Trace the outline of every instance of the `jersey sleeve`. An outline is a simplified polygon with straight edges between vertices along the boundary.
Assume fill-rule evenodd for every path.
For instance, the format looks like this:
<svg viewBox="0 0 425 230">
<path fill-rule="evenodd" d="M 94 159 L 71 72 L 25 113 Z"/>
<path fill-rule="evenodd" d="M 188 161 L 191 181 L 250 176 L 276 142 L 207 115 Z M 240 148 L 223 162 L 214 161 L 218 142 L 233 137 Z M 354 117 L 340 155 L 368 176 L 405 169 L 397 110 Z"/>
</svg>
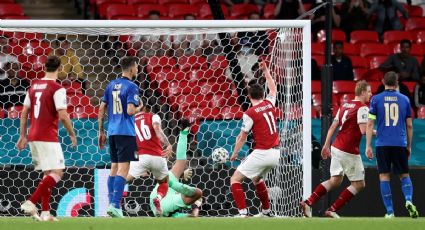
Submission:
<svg viewBox="0 0 425 230">
<path fill-rule="evenodd" d="M 337 112 L 335 117 L 334 118 L 334 122 L 339 122 L 339 121 L 340 107 Z"/>
<path fill-rule="evenodd" d="M 109 100 L 109 85 L 108 85 L 105 90 L 104 92 L 104 96 L 102 97 L 102 101 L 107 104 L 108 104 Z"/>
<path fill-rule="evenodd" d="M 67 105 L 66 92 L 65 88 L 60 88 L 55 92 L 53 98 L 54 96 L 54 101 L 56 110 L 60 110 L 65 109 L 65 110 L 67 109 Z"/>
<path fill-rule="evenodd" d="M 359 124 L 363 124 L 367 123 L 368 119 L 369 112 L 369 108 L 366 106 L 362 106 L 364 107 L 359 108 L 357 112 L 357 123 Z"/>
<path fill-rule="evenodd" d="M 274 107 L 276 102 L 276 97 L 275 97 L 271 95 L 267 95 L 266 100 L 272 103 L 273 105 Z"/>
<path fill-rule="evenodd" d="M 135 106 L 139 106 L 140 101 L 139 98 L 139 91 L 138 87 L 134 84 L 132 84 L 129 88 L 129 90 L 127 96 L 127 103 L 130 104 L 134 104 Z"/>
<path fill-rule="evenodd" d="M 377 110 L 377 104 L 376 97 L 372 97 L 370 104 L 369 113 L 368 119 L 369 118 L 375 120 L 376 120 Z"/>
<path fill-rule="evenodd" d="M 253 121 L 251 117 L 245 113 L 244 115 L 243 113 L 243 122 L 241 130 L 247 133 L 252 129 L 253 125 Z"/>
<path fill-rule="evenodd" d="M 152 116 L 152 123 L 159 123 L 160 124 L 161 123 L 161 119 L 159 115 L 155 114 Z"/>
<path fill-rule="evenodd" d="M 31 100 L 30 99 L 29 92 L 27 92 L 25 97 L 23 105 L 28 108 L 31 108 Z"/>
</svg>

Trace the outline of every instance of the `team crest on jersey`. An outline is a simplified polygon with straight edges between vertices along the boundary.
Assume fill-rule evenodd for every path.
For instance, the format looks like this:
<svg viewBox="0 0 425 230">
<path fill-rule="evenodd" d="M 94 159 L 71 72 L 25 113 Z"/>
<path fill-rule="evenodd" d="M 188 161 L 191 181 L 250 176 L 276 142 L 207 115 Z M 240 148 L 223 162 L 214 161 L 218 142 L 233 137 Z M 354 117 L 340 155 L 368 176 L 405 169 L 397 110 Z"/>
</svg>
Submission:
<svg viewBox="0 0 425 230">
<path fill-rule="evenodd" d="M 363 114 L 362 117 L 362 119 L 367 119 L 368 118 L 368 114 Z"/>
<path fill-rule="evenodd" d="M 134 99 L 135 101 L 139 101 L 139 96 L 138 95 L 134 95 Z"/>
<path fill-rule="evenodd" d="M 115 84 L 114 87 L 115 90 L 117 90 L 121 89 L 122 85 L 123 84 Z"/>
</svg>

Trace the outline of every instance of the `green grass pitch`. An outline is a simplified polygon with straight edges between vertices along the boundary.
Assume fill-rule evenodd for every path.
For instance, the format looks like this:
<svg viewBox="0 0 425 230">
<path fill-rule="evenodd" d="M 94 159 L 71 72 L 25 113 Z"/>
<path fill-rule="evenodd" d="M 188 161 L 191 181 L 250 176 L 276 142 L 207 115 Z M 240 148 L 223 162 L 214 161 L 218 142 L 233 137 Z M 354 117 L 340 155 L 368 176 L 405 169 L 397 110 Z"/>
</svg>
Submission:
<svg viewBox="0 0 425 230">
<path fill-rule="evenodd" d="M 273 229 L 286 230 L 307 230 L 311 229 L 316 230 L 369 230 L 408 230 L 425 229 L 425 218 L 412 219 L 410 218 L 396 218 L 392 219 L 376 218 L 343 218 L 339 219 L 319 218 L 306 219 L 304 218 L 275 218 L 271 219 L 249 218 L 245 219 L 225 218 L 187 218 L 183 219 L 161 218 L 130 218 L 122 219 L 100 218 L 63 218 L 58 222 L 36 222 L 28 218 L 12 218 L 2 217 L 0 220 L 0 229 L 3 230 L 92 230 L 146 230 L 150 229 L 167 230 L 187 230 L 191 229 L 202 230 L 269 230 Z"/>
</svg>

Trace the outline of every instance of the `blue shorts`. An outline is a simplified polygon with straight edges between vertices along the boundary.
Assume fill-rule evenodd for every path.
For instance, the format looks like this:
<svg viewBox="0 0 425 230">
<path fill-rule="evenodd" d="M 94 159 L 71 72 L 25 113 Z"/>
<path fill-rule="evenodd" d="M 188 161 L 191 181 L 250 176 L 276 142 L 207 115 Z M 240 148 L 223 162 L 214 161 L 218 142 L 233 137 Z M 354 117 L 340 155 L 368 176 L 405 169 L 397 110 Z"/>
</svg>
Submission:
<svg viewBox="0 0 425 230">
<path fill-rule="evenodd" d="M 138 161 L 137 146 L 136 138 L 135 136 L 113 135 L 109 136 L 110 156 L 111 162 L 114 163 L 121 163 L 133 161 Z"/>
<path fill-rule="evenodd" d="M 408 153 L 406 147 L 390 146 L 380 146 L 376 148 L 376 154 L 378 166 L 378 171 L 381 175 L 381 173 L 390 173 L 391 171 L 395 174 L 403 174 L 408 173 Z"/>
</svg>

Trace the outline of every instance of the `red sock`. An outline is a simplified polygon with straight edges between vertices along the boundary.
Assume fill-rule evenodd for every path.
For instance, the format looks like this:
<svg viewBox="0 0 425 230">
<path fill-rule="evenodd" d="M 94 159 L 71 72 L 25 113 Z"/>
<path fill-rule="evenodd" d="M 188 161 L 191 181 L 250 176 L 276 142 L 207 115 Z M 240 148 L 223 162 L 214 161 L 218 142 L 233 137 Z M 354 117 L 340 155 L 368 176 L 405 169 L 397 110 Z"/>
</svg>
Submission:
<svg viewBox="0 0 425 230">
<path fill-rule="evenodd" d="M 270 205 L 268 193 L 267 188 L 264 181 L 261 181 L 260 183 L 256 185 L 256 191 L 257 195 L 260 200 L 262 205 L 262 209 L 265 210 L 266 210 L 270 209 Z"/>
<path fill-rule="evenodd" d="M 39 202 L 42 196 L 46 196 L 48 193 L 48 189 L 49 189 L 53 188 L 56 184 L 56 182 L 54 178 L 52 176 L 48 175 L 43 178 L 43 179 L 39 184 L 35 192 L 33 193 L 29 199 L 31 202 L 35 204 Z"/>
<path fill-rule="evenodd" d="M 42 211 L 49 211 L 50 209 L 50 203 L 51 193 L 52 189 L 50 187 L 47 191 L 47 193 L 42 196 L 41 197 L 41 203 Z"/>
<path fill-rule="evenodd" d="M 239 183 L 235 183 L 231 184 L 231 189 L 233 197 L 235 201 L 236 205 L 239 210 L 246 209 L 246 205 L 245 194 L 242 185 Z"/>
<path fill-rule="evenodd" d="M 327 189 L 321 184 L 319 184 L 315 189 L 308 199 L 306 200 L 306 204 L 310 206 L 314 205 L 321 197 L 327 193 Z"/>
<path fill-rule="evenodd" d="M 337 200 L 334 202 L 329 210 L 335 212 L 342 208 L 344 205 L 354 197 L 354 194 L 346 188 L 341 193 Z"/>
<path fill-rule="evenodd" d="M 157 190 L 157 194 L 163 198 L 165 197 L 168 191 L 169 185 L 168 187 L 168 182 L 162 182 L 164 183 L 159 183 L 158 189 Z"/>
</svg>

